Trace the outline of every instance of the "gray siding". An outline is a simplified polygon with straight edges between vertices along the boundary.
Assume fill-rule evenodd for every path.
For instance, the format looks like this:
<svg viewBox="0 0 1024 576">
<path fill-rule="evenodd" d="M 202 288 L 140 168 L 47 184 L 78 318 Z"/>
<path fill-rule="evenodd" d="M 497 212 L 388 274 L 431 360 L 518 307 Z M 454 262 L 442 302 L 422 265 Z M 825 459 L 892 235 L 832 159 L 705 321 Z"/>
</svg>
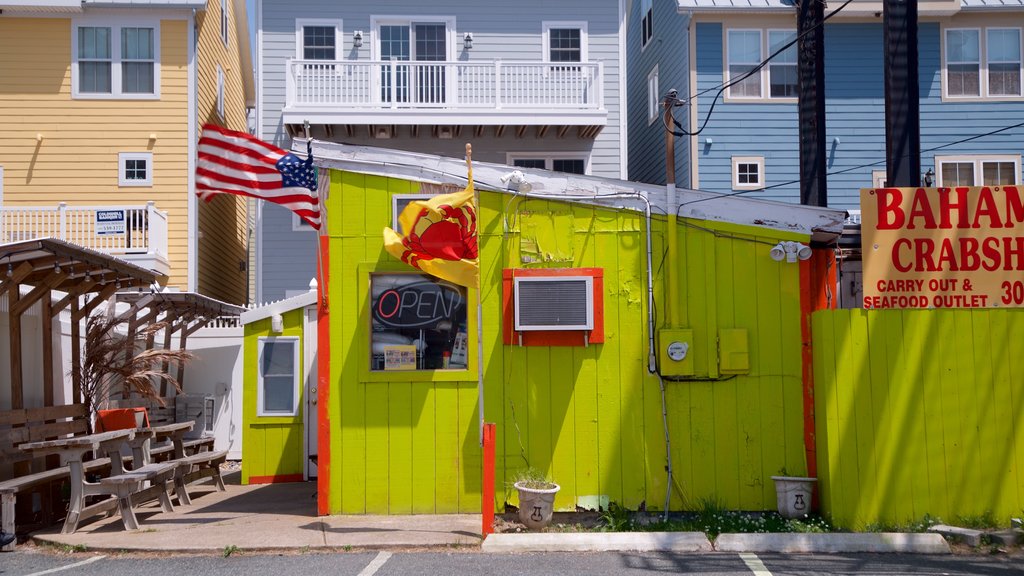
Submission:
<svg viewBox="0 0 1024 576">
<path fill-rule="evenodd" d="M 262 89 L 260 135 L 266 140 L 286 148 L 291 146 L 280 118 L 285 102 L 285 62 L 295 57 L 295 19 L 342 19 L 343 44 L 339 56 L 348 59 L 369 59 L 374 38 L 370 23 L 371 16 L 419 16 L 454 17 L 458 41 L 456 57 L 461 60 L 524 60 L 539 61 L 543 60 L 542 23 L 546 21 L 587 21 L 588 47 L 586 61 L 604 63 L 604 101 L 608 114 L 607 124 L 593 141 L 575 138 L 575 129 L 559 140 L 550 129 L 544 138 L 537 138 L 534 128 L 518 139 L 510 129 L 499 139 L 490 126 L 482 138 L 475 138 L 471 129 L 463 129 L 461 135 L 450 140 L 433 139 L 429 130 L 420 129 L 418 137 L 411 137 L 408 128 L 400 128 L 396 137 L 385 140 L 369 138 L 365 132 L 350 138 L 335 133 L 334 141 L 462 157 L 465 142 L 473 143 L 474 158 L 484 161 L 506 162 L 506 152 L 588 152 L 591 175 L 619 178 L 621 174 L 619 83 L 623 71 L 619 58 L 619 27 L 618 0 L 559 0 L 521 0 L 516 2 L 488 3 L 442 0 L 426 5 L 414 0 L 380 0 L 370 3 L 338 2 L 334 0 L 263 0 L 261 15 L 262 52 L 259 81 Z M 305 232 L 292 232 L 288 213 L 275 206 L 264 207 L 262 229 L 262 300 L 282 298 L 286 289 L 305 289 L 315 265 L 314 243 Z M 467 51 L 460 46 L 463 33 L 473 32 L 473 48 Z M 352 44 L 352 31 L 361 30 L 364 36 L 363 46 L 356 50 Z M 318 132 L 313 137 L 326 137 Z"/>
<path fill-rule="evenodd" d="M 628 96 L 628 144 L 629 156 L 628 179 L 634 181 L 661 184 L 666 183 L 665 152 L 665 131 L 660 120 L 650 122 L 648 116 L 648 76 L 657 64 L 659 72 L 659 99 L 674 87 L 682 100 L 689 94 L 689 16 L 677 14 L 677 0 L 653 0 L 653 37 L 646 47 L 641 46 L 641 25 L 640 2 L 633 2 L 628 17 L 627 44 Z M 678 136 L 675 140 L 676 181 L 679 186 L 690 186 L 689 153 L 689 138 Z M 675 113 L 680 122 L 687 126 L 688 107 L 678 107 Z"/>
</svg>

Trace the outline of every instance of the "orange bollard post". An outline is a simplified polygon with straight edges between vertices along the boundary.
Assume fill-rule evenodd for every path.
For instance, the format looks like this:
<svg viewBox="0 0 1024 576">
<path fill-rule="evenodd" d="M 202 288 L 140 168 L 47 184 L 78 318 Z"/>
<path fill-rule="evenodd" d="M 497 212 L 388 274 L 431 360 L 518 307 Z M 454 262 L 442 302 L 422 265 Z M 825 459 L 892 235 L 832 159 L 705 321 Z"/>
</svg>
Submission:
<svg viewBox="0 0 1024 576">
<path fill-rule="evenodd" d="M 495 457 L 496 423 L 485 423 L 483 433 L 483 460 L 482 483 L 482 535 L 484 539 L 493 532 L 494 516 L 494 500 L 495 490 L 494 486 L 495 470 Z"/>
</svg>

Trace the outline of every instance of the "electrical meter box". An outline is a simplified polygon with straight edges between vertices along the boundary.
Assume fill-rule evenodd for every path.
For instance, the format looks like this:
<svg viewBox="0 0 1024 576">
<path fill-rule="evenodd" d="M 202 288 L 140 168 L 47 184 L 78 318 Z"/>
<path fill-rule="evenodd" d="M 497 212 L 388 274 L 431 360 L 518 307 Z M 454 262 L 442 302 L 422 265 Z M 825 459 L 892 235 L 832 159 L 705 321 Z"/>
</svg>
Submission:
<svg viewBox="0 0 1024 576">
<path fill-rule="evenodd" d="M 719 365 L 720 373 L 725 375 L 736 374 L 748 374 L 750 369 L 747 329 L 720 329 L 719 334 Z"/>
<path fill-rule="evenodd" d="M 693 329 L 661 329 L 658 334 L 658 363 L 661 375 L 666 377 L 681 376 L 694 376 L 693 345 Z"/>
</svg>

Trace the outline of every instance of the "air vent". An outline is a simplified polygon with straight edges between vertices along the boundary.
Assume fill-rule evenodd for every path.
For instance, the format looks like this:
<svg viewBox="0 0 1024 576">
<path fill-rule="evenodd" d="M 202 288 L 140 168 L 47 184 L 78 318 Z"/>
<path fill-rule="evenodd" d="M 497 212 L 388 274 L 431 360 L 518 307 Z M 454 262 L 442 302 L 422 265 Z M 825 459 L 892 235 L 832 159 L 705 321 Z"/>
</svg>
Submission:
<svg viewBox="0 0 1024 576">
<path fill-rule="evenodd" d="M 593 300 L 593 278 L 589 276 L 557 276 L 553 277 L 516 277 L 514 286 L 515 294 L 515 331 L 527 331 L 592 330 L 594 325 Z"/>
</svg>

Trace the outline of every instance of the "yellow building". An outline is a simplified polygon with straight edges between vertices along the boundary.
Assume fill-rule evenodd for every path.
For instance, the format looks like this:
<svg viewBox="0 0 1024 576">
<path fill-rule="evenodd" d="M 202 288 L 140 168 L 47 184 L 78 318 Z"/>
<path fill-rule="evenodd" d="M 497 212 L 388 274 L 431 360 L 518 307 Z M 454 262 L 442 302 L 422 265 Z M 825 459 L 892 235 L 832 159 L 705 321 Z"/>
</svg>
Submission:
<svg viewBox="0 0 1024 576">
<path fill-rule="evenodd" d="M 0 216 L 0 242 L 50 235 L 124 257 L 168 275 L 168 286 L 200 292 L 228 302 L 244 302 L 247 288 L 245 203 L 239 198 L 222 194 L 206 205 L 197 202 L 194 192 L 194 164 L 201 125 L 208 122 L 245 132 L 248 112 L 255 100 L 245 1 L 239 0 L 0 0 Z"/>
</svg>

